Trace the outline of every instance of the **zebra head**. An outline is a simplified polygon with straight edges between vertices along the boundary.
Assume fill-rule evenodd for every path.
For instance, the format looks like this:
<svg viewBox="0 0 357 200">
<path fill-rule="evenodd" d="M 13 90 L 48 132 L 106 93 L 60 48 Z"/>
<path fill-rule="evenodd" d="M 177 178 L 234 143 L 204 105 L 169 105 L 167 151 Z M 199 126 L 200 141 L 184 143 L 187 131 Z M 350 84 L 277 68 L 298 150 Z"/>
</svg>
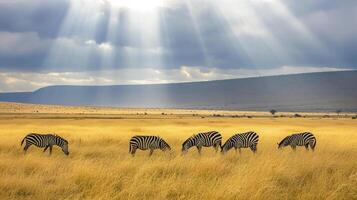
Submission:
<svg viewBox="0 0 357 200">
<path fill-rule="evenodd" d="M 290 136 L 285 137 L 280 143 L 277 143 L 278 147 L 278 149 L 282 149 L 280 148 L 290 145 L 290 139 L 289 141 Z"/>
<path fill-rule="evenodd" d="M 187 153 L 188 149 L 192 147 L 193 146 L 194 146 L 195 135 L 192 136 L 188 138 L 188 139 L 183 142 L 182 147 L 182 153 Z"/>
<path fill-rule="evenodd" d="M 167 142 L 160 138 L 161 139 L 160 142 L 160 149 L 163 151 L 169 150 L 170 152 L 171 148 Z"/>
<path fill-rule="evenodd" d="M 221 146 L 221 153 L 224 154 L 225 153 L 233 147 L 233 145 L 230 140 L 229 140 L 225 142 L 223 146 Z"/>
<path fill-rule="evenodd" d="M 65 141 L 65 144 L 61 147 L 63 152 L 68 156 L 69 154 L 68 143 L 69 142 Z"/>
<path fill-rule="evenodd" d="M 61 147 L 62 150 L 65 154 L 66 155 L 68 156 L 69 154 L 68 141 L 61 137 L 57 135 L 55 135 L 56 139 L 56 144 L 60 147 Z"/>
</svg>

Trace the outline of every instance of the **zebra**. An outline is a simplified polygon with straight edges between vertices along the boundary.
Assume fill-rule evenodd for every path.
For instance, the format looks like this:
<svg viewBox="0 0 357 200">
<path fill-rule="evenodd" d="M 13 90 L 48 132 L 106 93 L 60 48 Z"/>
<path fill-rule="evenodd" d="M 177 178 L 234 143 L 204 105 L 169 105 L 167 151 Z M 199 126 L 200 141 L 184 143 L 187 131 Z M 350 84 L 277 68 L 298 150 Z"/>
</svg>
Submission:
<svg viewBox="0 0 357 200">
<path fill-rule="evenodd" d="M 221 134 L 216 131 L 209 131 L 211 132 L 200 133 L 196 135 L 194 135 L 188 138 L 182 145 L 182 153 L 187 153 L 188 149 L 194 146 L 196 146 L 197 149 L 199 154 L 201 154 L 201 151 L 202 147 L 208 147 L 212 146 L 215 148 L 216 152 L 218 151 L 218 147 L 221 147 L 222 142 L 222 138 Z"/>
<path fill-rule="evenodd" d="M 27 135 L 26 135 L 21 142 L 21 147 L 23 144 L 25 140 L 26 142 L 24 148 L 25 155 L 28 149 L 31 145 L 34 145 L 40 148 L 44 148 L 44 153 L 49 147 L 49 153 L 51 156 L 53 144 L 54 145 L 60 146 L 65 155 L 69 155 L 68 145 L 68 141 L 57 135 L 53 134 L 41 134 L 31 133 Z"/>
<path fill-rule="evenodd" d="M 312 133 L 308 132 L 302 132 L 304 133 L 299 133 L 293 134 L 284 138 L 279 144 L 278 142 L 278 149 L 280 149 L 283 147 L 290 145 L 293 150 L 296 150 L 296 146 L 305 146 L 306 150 L 309 150 L 309 145 L 313 152 L 316 145 L 316 139 L 314 135 Z"/>
<path fill-rule="evenodd" d="M 143 150 L 147 150 L 150 149 L 150 153 L 149 156 L 151 156 L 152 155 L 154 150 L 157 149 L 161 149 L 162 151 L 171 150 L 171 148 L 168 143 L 158 136 L 150 136 L 136 135 L 131 138 L 129 142 L 129 153 L 133 155 L 131 156 L 134 156 L 137 149 Z"/>
<path fill-rule="evenodd" d="M 249 132 L 238 134 L 236 134 L 229 138 L 224 144 L 221 149 L 221 152 L 224 153 L 228 151 L 232 148 L 233 148 L 234 146 L 236 153 L 238 148 L 240 154 L 241 152 L 241 148 L 247 148 L 249 147 L 253 153 L 256 153 L 257 149 L 257 145 L 259 140 L 259 135 L 256 133 L 251 131 Z"/>
</svg>

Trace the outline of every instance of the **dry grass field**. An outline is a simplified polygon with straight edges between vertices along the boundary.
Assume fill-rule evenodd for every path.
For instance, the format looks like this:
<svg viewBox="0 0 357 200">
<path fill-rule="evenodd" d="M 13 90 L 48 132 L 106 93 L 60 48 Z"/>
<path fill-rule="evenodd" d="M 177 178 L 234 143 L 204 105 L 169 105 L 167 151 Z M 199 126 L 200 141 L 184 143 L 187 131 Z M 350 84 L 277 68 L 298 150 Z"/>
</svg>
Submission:
<svg viewBox="0 0 357 200">
<path fill-rule="evenodd" d="M 280 117 L 274 118 L 262 113 L 232 113 L 244 115 L 248 114 L 252 117 L 211 117 L 216 111 L 161 110 L 93 108 L 38 106 L 15 104 L 1 104 L 0 109 L 0 161 L 0 199 L 357 199 L 357 120 L 350 117 L 310 117 L 302 118 Z M 181 144 L 188 137 L 195 133 L 213 130 L 221 132 L 224 141 L 234 133 L 253 130 L 261 136 L 256 156 L 250 150 L 244 149 L 241 155 L 235 154 L 234 150 L 225 155 L 216 154 L 212 148 L 204 148 L 200 157 L 194 147 L 187 155 L 181 156 Z M 31 147 L 25 156 L 19 144 L 24 136 L 29 132 L 56 133 L 69 140 L 70 156 L 65 156 L 59 148 L 55 147 L 52 156 L 35 147 Z M 128 139 L 135 134 L 158 135 L 164 138 L 174 149 L 170 152 L 155 151 L 152 157 L 148 157 L 149 152 L 138 151 L 134 158 L 128 154 Z M 317 146 L 315 152 L 308 151 L 300 147 L 295 153 L 289 147 L 278 151 L 276 143 L 286 135 L 301 131 L 311 131 L 317 137 Z M 223 115 L 231 114 L 221 110 Z M 323 114 L 311 114 L 310 116 L 319 116 Z"/>
</svg>

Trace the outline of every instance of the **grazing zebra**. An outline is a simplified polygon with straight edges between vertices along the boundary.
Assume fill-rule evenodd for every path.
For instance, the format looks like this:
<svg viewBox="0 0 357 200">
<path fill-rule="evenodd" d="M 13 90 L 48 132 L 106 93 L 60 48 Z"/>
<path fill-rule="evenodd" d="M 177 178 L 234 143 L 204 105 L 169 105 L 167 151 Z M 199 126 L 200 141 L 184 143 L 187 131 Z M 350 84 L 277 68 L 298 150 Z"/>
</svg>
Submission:
<svg viewBox="0 0 357 200">
<path fill-rule="evenodd" d="M 24 138 L 21 142 L 21 147 L 23 144 L 25 140 L 26 142 L 24 149 L 25 154 L 26 152 L 31 145 L 34 145 L 41 148 L 45 148 L 44 151 L 45 152 L 49 147 L 49 154 L 51 154 L 53 145 L 57 145 L 57 146 L 61 147 L 62 151 L 67 155 L 69 155 L 68 145 L 68 141 L 57 135 L 51 134 L 41 134 L 31 133 L 24 137 Z"/>
<path fill-rule="evenodd" d="M 133 157 L 134 156 L 137 149 L 143 150 L 147 150 L 150 149 L 150 153 L 149 156 L 151 156 L 152 155 L 154 150 L 157 149 L 161 149 L 162 151 L 171 150 L 171 148 L 166 141 L 165 141 L 161 138 L 157 136 L 148 136 L 136 135 L 138 136 L 134 136 L 130 139 L 129 146 L 129 153 L 131 153 Z"/>
<path fill-rule="evenodd" d="M 253 132 L 245 132 L 247 133 L 236 134 L 229 138 L 222 147 L 221 150 L 222 153 L 224 153 L 228 151 L 232 148 L 234 147 L 236 151 L 239 150 L 239 153 L 241 153 L 241 148 L 247 148 L 249 147 L 252 151 L 254 154 L 257 150 L 257 145 L 259 140 L 259 136 L 257 133 Z"/>
<path fill-rule="evenodd" d="M 290 145 L 293 150 L 296 150 L 296 146 L 306 146 L 304 147 L 308 150 L 310 149 L 307 147 L 311 146 L 310 147 L 313 151 L 316 145 L 316 139 L 314 135 L 312 133 L 308 132 L 303 132 L 305 133 L 301 133 L 293 134 L 284 138 L 279 144 L 278 142 L 278 147 L 279 149 L 286 146 Z"/>
<path fill-rule="evenodd" d="M 194 135 L 187 139 L 182 145 L 182 153 L 186 153 L 188 150 L 190 148 L 194 146 L 198 149 L 199 154 L 201 154 L 201 151 L 202 147 L 208 147 L 212 146 L 215 148 L 216 152 L 218 151 L 218 147 L 221 147 L 222 142 L 222 138 L 221 134 L 216 131 L 212 131 L 210 132 L 200 133 L 196 135 Z"/>
</svg>

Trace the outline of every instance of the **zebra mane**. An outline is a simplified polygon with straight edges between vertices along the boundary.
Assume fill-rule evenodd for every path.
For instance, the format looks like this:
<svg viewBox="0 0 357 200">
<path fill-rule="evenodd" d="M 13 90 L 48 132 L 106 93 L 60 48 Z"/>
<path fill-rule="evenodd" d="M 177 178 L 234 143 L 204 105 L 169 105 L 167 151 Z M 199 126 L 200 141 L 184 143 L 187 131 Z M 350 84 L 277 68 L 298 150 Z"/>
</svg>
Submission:
<svg viewBox="0 0 357 200">
<path fill-rule="evenodd" d="M 191 140 L 196 137 L 196 134 L 194 134 L 188 138 L 184 141 L 182 145 L 183 145 L 183 146 Z"/>
<path fill-rule="evenodd" d="M 291 137 L 291 135 L 287 136 L 282 140 L 281 141 L 278 145 L 280 145 L 284 143 L 287 139 Z"/>
<path fill-rule="evenodd" d="M 183 142 L 183 144 L 181 145 L 185 146 L 187 142 L 188 143 L 189 142 L 191 138 L 194 138 L 192 136 L 188 138 Z"/>
</svg>

